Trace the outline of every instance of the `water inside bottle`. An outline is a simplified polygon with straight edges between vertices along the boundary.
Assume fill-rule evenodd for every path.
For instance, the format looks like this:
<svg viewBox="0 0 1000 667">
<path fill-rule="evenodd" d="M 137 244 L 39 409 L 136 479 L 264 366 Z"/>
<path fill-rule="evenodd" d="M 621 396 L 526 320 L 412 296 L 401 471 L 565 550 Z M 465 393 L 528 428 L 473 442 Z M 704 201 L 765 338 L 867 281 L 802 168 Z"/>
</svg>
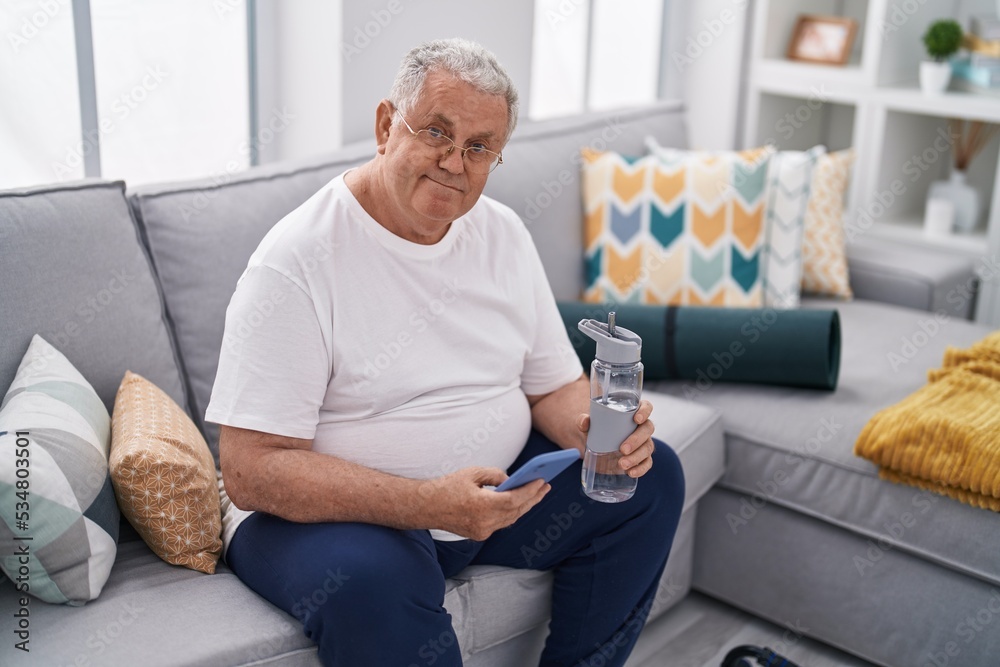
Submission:
<svg viewBox="0 0 1000 667">
<path fill-rule="evenodd" d="M 629 476 L 619 465 L 619 461 L 622 457 L 621 452 L 597 453 L 587 450 L 584 457 L 582 480 L 585 494 L 592 499 L 608 503 L 616 503 L 625 501 L 631 498 L 636 490 L 637 479 Z"/>
<path fill-rule="evenodd" d="M 631 391 L 617 391 L 608 393 L 606 404 L 609 407 L 622 412 L 630 412 L 634 411 L 638 408 L 639 400 L 635 393 Z"/>
<path fill-rule="evenodd" d="M 588 449 L 585 453 L 582 471 L 582 483 L 585 494 L 592 499 L 608 503 L 616 503 L 626 501 L 634 495 L 638 480 L 629 476 L 618 464 L 623 455 L 618 451 L 599 453 Z M 614 410 L 624 412 L 633 412 L 638 408 L 639 400 L 635 393 L 626 391 L 608 393 L 606 405 Z"/>
</svg>

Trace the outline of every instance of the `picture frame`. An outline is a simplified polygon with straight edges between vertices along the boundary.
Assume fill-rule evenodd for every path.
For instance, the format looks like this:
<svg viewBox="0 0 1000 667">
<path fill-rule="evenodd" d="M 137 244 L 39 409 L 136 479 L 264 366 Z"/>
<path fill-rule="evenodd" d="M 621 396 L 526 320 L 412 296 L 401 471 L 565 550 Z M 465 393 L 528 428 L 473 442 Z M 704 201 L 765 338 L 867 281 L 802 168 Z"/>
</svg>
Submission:
<svg viewBox="0 0 1000 667">
<path fill-rule="evenodd" d="M 787 59 L 795 61 L 836 65 L 844 65 L 849 58 L 858 26 L 856 19 L 842 17 L 818 15 L 798 15 L 786 54 Z"/>
</svg>

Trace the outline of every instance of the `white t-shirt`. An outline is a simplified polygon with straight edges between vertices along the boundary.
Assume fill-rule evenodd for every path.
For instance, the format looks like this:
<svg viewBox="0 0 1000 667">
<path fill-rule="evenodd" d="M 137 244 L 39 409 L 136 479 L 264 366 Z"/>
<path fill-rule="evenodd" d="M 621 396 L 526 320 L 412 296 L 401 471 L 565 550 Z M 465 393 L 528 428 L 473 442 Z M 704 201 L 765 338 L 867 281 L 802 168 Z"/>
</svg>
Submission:
<svg viewBox="0 0 1000 667">
<path fill-rule="evenodd" d="M 571 346 L 531 236 L 514 211 L 483 195 L 469 213 L 453 222 L 445 236 L 435 245 L 417 245 L 390 232 L 366 213 L 340 175 L 270 230 L 250 259 L 228 307 L 220 360 L 206 421 L 313 441 L 311 449 L 399 476 L 418 479 L 434 478 L 468 466 L 509 467 L 523 448 L 532 419 L 525 395 L 547 394 L 579 378 L 583 368 Z M 223 533 L 226 549 L 238 525 L 249 514 L 228 504 Z M 431 531 L 435 539 L 460 539 L 444 531 Z"/>
</svg>

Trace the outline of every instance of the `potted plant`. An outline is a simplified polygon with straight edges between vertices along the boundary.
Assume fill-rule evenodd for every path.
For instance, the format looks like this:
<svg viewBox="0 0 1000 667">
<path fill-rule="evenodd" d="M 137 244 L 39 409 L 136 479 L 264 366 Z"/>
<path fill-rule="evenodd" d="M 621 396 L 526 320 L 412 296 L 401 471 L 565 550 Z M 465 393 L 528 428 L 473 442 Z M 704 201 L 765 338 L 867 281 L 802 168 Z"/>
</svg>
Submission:
<svg viewBox="0 0 1000 667">
<path fill-rule="evenodd" d="M 939 94 L 947 88 L 950 81 L 952 70 L 948 59 L 960 49 L 963 32 L 961 27 L 956 21 L 948 19 L 935 21 L 929 27 L 922 39 L 928 53 L 934 60 L 921 62 L 920 67 L 920 81 L 922 90 L 926 94 Z"/>
</svg>

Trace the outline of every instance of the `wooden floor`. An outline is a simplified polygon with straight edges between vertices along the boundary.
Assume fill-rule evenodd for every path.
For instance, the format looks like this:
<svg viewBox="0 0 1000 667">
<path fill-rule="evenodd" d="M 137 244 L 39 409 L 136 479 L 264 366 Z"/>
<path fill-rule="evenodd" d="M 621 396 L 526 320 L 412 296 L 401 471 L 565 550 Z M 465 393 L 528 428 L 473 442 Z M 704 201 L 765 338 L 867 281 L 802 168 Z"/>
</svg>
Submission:
<svg viewBox="0 0 1000 667">
<path fill-rule="evenodd" d="M 817 641 L 802 637 L 787 628 L 775 625 L 695 592 L 690 592 L 684 600 L 647 626 L 640 637 L 626 667 L 719 667 L 727 652 L 737 646 L 746 644 L 769 647 L 801 667 L 875 667 L 870 663 L 846 654 Z"/>
</svg>

